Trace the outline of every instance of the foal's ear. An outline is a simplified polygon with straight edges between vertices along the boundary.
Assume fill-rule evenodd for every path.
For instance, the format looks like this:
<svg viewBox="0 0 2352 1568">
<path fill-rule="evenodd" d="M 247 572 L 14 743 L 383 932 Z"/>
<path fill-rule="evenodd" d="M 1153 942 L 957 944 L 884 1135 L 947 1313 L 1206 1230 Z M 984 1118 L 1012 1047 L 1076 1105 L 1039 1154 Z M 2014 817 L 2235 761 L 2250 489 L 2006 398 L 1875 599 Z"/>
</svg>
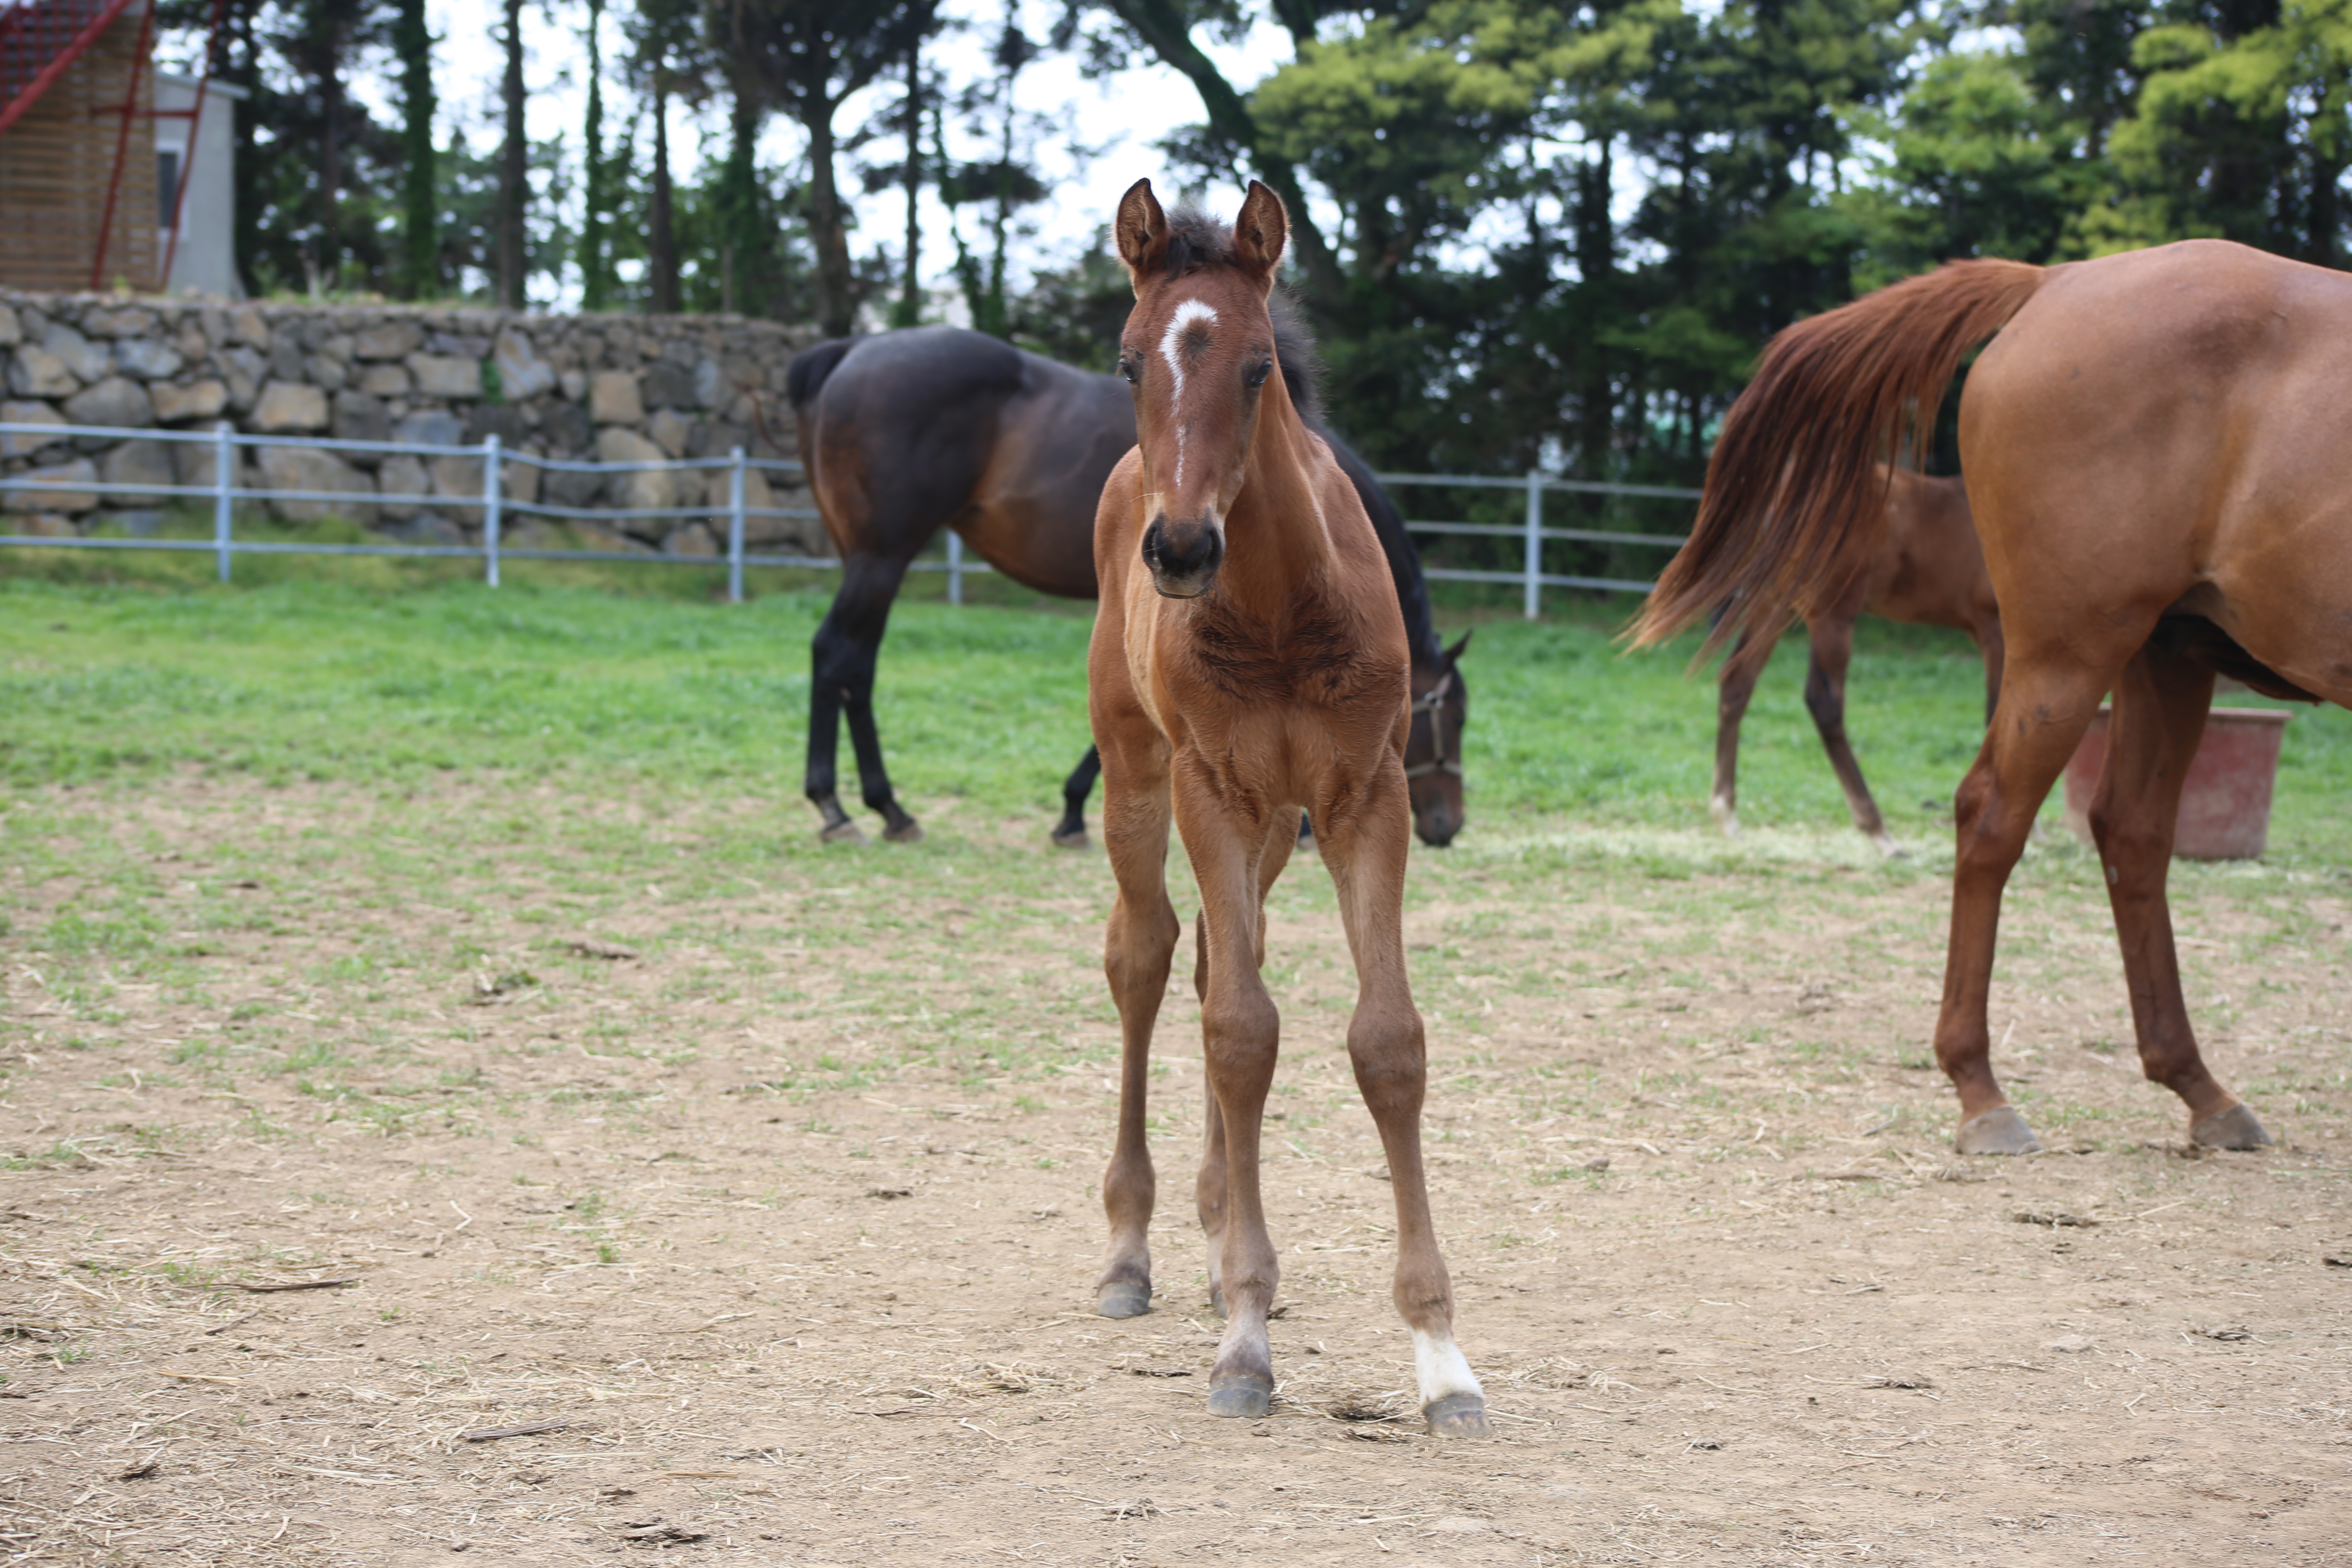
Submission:
<svg viewBox="0 0 2352 1568">
<path fill-rule="evenodd" d="M 1449 668 L 1456 664 L 1471 640 L 1475 628 L 1471 631 L 1467 631 L 1449 648 L 1444 649 L 1443 655 L 1444 661 Z"/>
<path fill-rule="evenodd" d="M 1287 213 L 1276 194 L 1254 179 L 1234 226 L 1234 258 L 1243 268 L 1269 292 L 1287 240 Z"/>
<path fill-rule="evenodd" d="M 1116 247 L 1129 274 L 1134 289 L 1139 297 L 1146 279 L 1155 272 L 1166 250 L 1170 231 L 1164 212 L 1147 178 L 1136 182 L 1120 200 L 1114 224 Z"/>
</svg>

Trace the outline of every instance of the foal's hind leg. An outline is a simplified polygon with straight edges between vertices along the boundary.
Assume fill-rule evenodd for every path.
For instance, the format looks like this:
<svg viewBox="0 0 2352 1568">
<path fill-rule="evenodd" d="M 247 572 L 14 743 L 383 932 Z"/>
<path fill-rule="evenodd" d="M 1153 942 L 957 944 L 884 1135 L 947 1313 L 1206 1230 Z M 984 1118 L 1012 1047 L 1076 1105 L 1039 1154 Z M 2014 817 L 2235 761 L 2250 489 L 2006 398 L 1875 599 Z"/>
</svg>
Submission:
<svg viewBox="0 0 2352 1568">
<path fill-rule="evenodd" d="M 1804 699 L 1844 795 L 1856 826 L 1889 858 L 1902 855 L 1902 848 L 1888 832 L 1854 756 L 1844 727 L 1845 688 L 1855 621 L 1848 615 L 1824 615 L 1810 622 L 1810 659 Z"/>
<path fill-rule="evenodd" d="M 906 561 L 873 555 L 854 555 L 845 562 L 843 582 L 813 641 L 812 712 L 805 792 L 824 820 L 820 836 L 827 841 L 862 842 L 865 837 L 842 808 L 837 797 L 836 767 L 839 721 L 845 713 L 858 763 L 864 800 L 885 816 L 887 837 L 907 841 L 919 837 L 919 827 L 895 802 L 884 768 L 871 704 L 878 652 L 892 604 L 906 572 Z"/>
<path fill-rule="evenodd" d="M 1097 1311 L 1105 1317 L 1126 1318 L 1149 1312 L 1151 1293 L 1148 1231 L 1155 1197 L 1155 1178 L 1147 1142 L 1145 1121 L 1150 1041 L 1166 987 L 1180 926 L 1164 888 L 1170 811 L 1165 743 L 1154 733 L 1135 739 L 1130 756 L 1116 756 L 1105 802 L 1103 834 L 1118 889 L 1106 935 L 1105 969 L 1120 1018 L 1122 1041 L 1119 1113 L 1115 1149 L 1103 1178 L 1104 1205 L 1110 1232 L 1108 1256 L 1097 1287 Z"/>
<path fill-rule="evenodd" d="M 2252 1111 L 2214 1079 L 2201 1059 L 2183 998 L 2166 888 L 2182 785 L 2201 738 L 2214 680 L 2211 670 L 2153 642 L 2132 659 L 2117 686 L 2106 761 L 2088 818 L 2106 874 L 2145 1076 L 2171 1089 L 2189 1108 L 2192 1141 L 2200 1145 L 2233 1149 L 2265 1147 L 2272 1142 Z"/>
<path fill-rule="evenodd" d="M 1412 999 L 1402 933 L 1402 902 L 1410 816 L 1402 771 L 1393 764 L 1378 774 L 1360 795 L 1317 807 L 1324 858 L 1331 871 L 1359 980 L 1359 999 L 1347 1040 L 1358 1084 L 1382 1140 L 1397 1208 L 1399 1253 L 1392 1296 L 1412 1333 L 1423 1412 L 1433 1435 L 1482 1436 L 1490 1430 L 1481 1386 L 1454 1340 L 1450 1278 L 1435 1237 L 1423 1161 L 1420 1120 L 1427 1083 L 1423 1023 Z"/>
</svg>

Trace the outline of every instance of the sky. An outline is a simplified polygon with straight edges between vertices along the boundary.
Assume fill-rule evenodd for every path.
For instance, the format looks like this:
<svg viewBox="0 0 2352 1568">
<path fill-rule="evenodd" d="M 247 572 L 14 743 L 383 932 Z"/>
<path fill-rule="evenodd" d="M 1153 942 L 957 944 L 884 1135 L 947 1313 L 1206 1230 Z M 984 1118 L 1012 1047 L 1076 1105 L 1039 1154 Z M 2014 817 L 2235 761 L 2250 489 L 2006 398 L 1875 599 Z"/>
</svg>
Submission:
<svg viewBox="0 0 2352 1568">
<path fill-rule="evenodd" d="M 1043 56 L 1017 78 L 1016 107 L 1048 126 L 1035 158 L 1052 194 L 1021 214 L 1024 230 L 1011 246 L 1011 285 L 1018 289 L 1032 268 L 1063 263 L 1092 245 L 1123 191 L 1138 178 L 1151 177 L 1163 195 L 1172 190 L 1165 157 L 1151 144 L 1170 130 L 1204 118 L 1198 95 L 1181 75 L 1154 63 L 1090 82 L 1073 53 Z M 475 0 L 428 0 L 445 116 L 463 116 L 471 143 L 478 147 L 499 118 L 498 90 L 504 60 L 496 36 L 498 10 Z M 524 8 L 530 134 L 535 140 L 562 133 L 576 159 L 585 115 L 587 70 L 583 5 Z M 948 0 L 941 12 L 955 24 L 926 55 L 929 69 L 964 83 L 989 73 L 988 52 L 1006 16 L 1004 0 Z M 896 257 L 904 227 L 903 195 L 895 190 L 866 195 L 847 156 L 839 159 L 839 176 L 859 216 L 852 249 L 865 255 L 882 242 Z M 1291 54 L 1287 36 L 1264 25 L 1235 47 L 1202 36 L 1198 40 L 1234 84 L 1245 88 Z M 724 120 L 679 108 L 671 120 L 673 155 L 681 176 L 704 155 L 723 153 Z M 928 191 L 921 203 L 923 279 L 935 288 L 947 285 L 954 252 L 944 209 Z M 609 8 L 604 32 L 607 138 L 617 138 L 619 112 L 635 108 L 614 67 L 625 46 Z M 903 88 L 887 81 L 850 99 L 835 120 L 845 136 L 896 102 Z M 783 164 L 798 158 L 805 142 L 796 124 L 777 115 L 762 137 L 763 160 Z M 1012 0 L 1024 34 L 1042 40 L 1063 9 L 1059 3 Z M 992 148 L 951 121 L 948 136 L 950 155 L 960 160 L 991 156 Z M 387 80 L 362 84 L 361 92 L 389 123 L 398 118 Z M 962 216 L 967 245 L 982 247 L 982 216 L 971 209 Z M 575 279 L 545 303 L 577 304 Z M 1240 190 L 1223 194 L 1237 208 Z M 1072 156 L 1074 142 L 1091 156 Z"/>
</svg>

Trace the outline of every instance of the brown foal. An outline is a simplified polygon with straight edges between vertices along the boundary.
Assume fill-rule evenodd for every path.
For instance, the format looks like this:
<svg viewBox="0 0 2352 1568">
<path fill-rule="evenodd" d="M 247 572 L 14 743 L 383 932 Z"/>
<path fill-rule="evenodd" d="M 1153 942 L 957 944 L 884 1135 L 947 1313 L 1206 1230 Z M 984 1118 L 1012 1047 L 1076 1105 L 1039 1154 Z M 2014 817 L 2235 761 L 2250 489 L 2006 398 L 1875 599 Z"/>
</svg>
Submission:
<svg viewBox="0 0 2352 1568">
<path fill-rule="evenodd" d="M 1885 532 L 1866 568 L 1838 591 L 1801 612 L 1809 633 L 1810 657 L 1804 700 L 1849 805 L 1855 826 L 1891 858 L 1904 851 L 1886 828 L 1848 741 L 1844 722 L 1844 691 L 1856 621 L 1864 614 L 1901 623 L 1948 626 L 1966 632 L 1978 643 L 1986 671 L 1988 722 L 1999 690 L 2003 652 L 1998 606 L 1961 481 L 1900 469 L 1889 473 Z M 1752 620 L 1744 626 L 1721 670 L 1715 779 L 1710 808 L 1726 834 L 1737 835 L 1737 764 L 1742 720 L 1778 637 Z"/>
<path fill-rule="evenodd" d="M 2000 260 L 1958 261 L 1783 331 L 1725 423 L 1692 541 L 1665 573 L 1636 630 L 1653 642 L 1729 603 L 1738 617 L 1772 625 L 1873 551 L 1885 507 L 1877 462 L 1931 420 L 1961 353 L 1998 331 L 1971 371 L 1959 405 L 1959 450 L 1976 523 L 2001 612 L 2007 655 L 1993 722 L 1956 800 L 1958 838 L 1950 940 L 1936 1052 L 1959 1094 L 1962 1152 L 2031 1152 L 2039 1142 L 2002 1093 L 1989 1061 L 1988 1003 L 2001 895 L 2044 798 L 2110 689 L 2116 694 L 2109 751 L 2090 815 L 2117 931 L 2143 1070 L 2186 1102 L 2196 1144 L 2244 1150 L 2270 1142 L 2259 1121 L 2203 1064 L 2184 1003 L 2166 889 L 2179 800 L 2219 673 L 2274 697 L 2352 704 L 2352 278 L 2221 241 L 2193 241 L 2048 268 Z"/>
<path fill-rule="evenodd" d="M 1426 1078 L 1423 1023 L 1410 994 L 1400 918 L 1411 821 L 1402 757 L 1409 723 L 1409 645 L 1378 536 L 1329 447 L 1303 424 L 1278 371 L 1269 298 L 1287 232 L 1282 203 L 1255 181 L 1233 229 L 1182 213 L 1171 221 L 1145 180 L 1122 198 L 1114 229 L 1138 297 L 1121 340 L 1120 372 L 1134 386 L 1139 442 L 1110 475 L 1097 515 L 1096 557 L 1102 598 L 1089 653 L 1090 715 L 1104 769 L 1104 837 L 1118 889 L 1106 939 L 1106 970 L 1122 1022 L 1122 1079 L 1118 1140 L 1103 1182 L 1111 1239 L 1096 1310 L 1116 1319 L 1150 1310 L 1149 1225 L 1155 1189 L 1144 1124 L 1150 1041 L 1181 929 L 1164 885 L 1170 822 L 1181 834 L 1202 900 L 1193 983 L 1201 1003 L 1207 1087 L 1204 1154 L 1195 1188 L 1213 1296 L 1228 1318 L 1209 1384 L 1212 1414 L 1253 1418 L 1267 1413 L 1274 1384 L 1266 1323 L 1279 1277 L 1260 1195 L 1260 1124 L 1278 1052 L 1278 1014 L 1263 984 L 1265 895 L 1292 853 L 1302 808 L 1334 882 L 1360 987 L 1347 1048 L 1387 1155 L 1399 1218 L 1394 1299 L 1412 1334 L 1423 1413 L 1433 1433 L 1475 1436 L 1487 1429 L 1482 1389 L 1452 1338 L 1452 1289 L 1431 1220 L 1419 1131 Z"/>
</svg>

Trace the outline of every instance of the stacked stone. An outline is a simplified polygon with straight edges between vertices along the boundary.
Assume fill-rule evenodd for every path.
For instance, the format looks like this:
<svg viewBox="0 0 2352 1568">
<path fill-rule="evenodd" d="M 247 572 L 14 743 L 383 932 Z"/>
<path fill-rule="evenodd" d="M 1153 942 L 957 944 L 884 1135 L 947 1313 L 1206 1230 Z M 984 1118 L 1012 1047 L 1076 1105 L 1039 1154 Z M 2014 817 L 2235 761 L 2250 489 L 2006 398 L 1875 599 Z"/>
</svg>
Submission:
<svg viewBox="0 0 2352 1568">
<path fill-rule="evenodd" d="M 212 431 L 225 422 L 246 433 L 475 447 L 495 433 L 507 451 L 527 457 L 656 464 L 726 455 L 737 446 L 757 458 L 796 457 L 785 378 L 793 355 L 815 339 L 812 330 L 730 316 L 572 316 L 392 305 L 243 304 L 0 291 L 0 348 L 7 371 L 0 423 Z M 350 496 L 350 501 L 271 501 L 271 510 L 290 521 L 344 516 L 380 533 L 415 542 L 478 542 L 481 511 L 483 468 L 479 456 L 388 456 L 297 445 L 245 449 L 238 483 L 252 489 Z M 216 451 L 212 443 L 16 436 L 0 437 L 0 474 L 42 484 L 0 495 L 0 531 L 62 536 L 111 523 L 142 533 L 159 522 L 165 502 L 155 497 L 99 494 L 95 483 L 212 486 Z M 558 525 L 588 547 L 714 555 L 723 549 L 728 472 L 667 467 L 615 475 L 573 474 L 520 461 L 501 464 L 501 490 L 509 500 L 590 509 L 716 508 L 711 519 L 569 521 L 553 527 L 509 513 L 503 534 L 517 548 L 561 542 Z M 748 519 L 747 540 L 753 550 L 830 554 L 820 524 L 798 519 Z M 747 507 L 807 508 L 806 491 L 751 469 L 747 475 Z"/>
</svg>

